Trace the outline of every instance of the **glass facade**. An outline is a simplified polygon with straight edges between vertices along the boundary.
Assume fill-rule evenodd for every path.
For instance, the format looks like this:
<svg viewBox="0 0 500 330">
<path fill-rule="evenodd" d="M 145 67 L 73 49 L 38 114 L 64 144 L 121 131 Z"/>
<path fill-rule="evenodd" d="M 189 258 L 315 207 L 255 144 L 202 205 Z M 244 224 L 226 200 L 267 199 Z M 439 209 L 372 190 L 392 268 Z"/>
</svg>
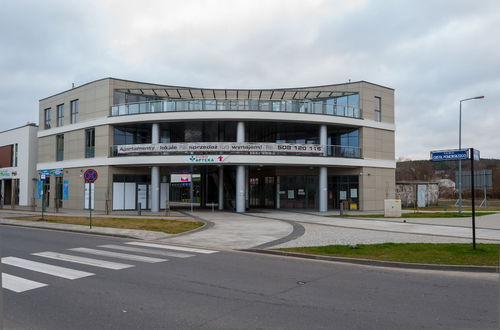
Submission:
<svg viewBox="0 0 500 330">
<path fill-rule="evenodd" d="M 340 205 L 343 201 L 349 210 L 355 210 L 359 209 L 359 176 L 354 176 L 343 175 L 341 176 L 328 176 L 328 203 L 329 208 L 336 209 L 340 209 Z"/>
<path fill-rule="evenodd" d="M 172 99 L 131 94 L 120 92 L 115 92 L 114 97 L 114 104 L 111 109 L 111 115 L 116 116 L 156 112 L 195 111 L 255 111 L 286 112 L 305 113 L 329 115 L 357 118 L 361 118 L 361 113 L 359 101 L 359 94 L 328 98 L 287 100 L 219 99 Z"/>
</svg>

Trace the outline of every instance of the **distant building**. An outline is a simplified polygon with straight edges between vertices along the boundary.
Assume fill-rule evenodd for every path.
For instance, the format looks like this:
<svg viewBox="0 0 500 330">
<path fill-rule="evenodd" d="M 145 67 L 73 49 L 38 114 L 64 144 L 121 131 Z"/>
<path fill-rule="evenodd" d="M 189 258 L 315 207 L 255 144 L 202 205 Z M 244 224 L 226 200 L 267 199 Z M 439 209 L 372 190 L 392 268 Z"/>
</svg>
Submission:
<svg viewBox="0 0 500 330">
<path fill-rule="evenodd" d="M 438 205 L 439 193 L 439 181 L 396 181 L 396 198 L 401 200 L 401 205 L 408 208 L 413 207 L 424 207 L 429 206 Z"/>
<path fill-rule="evenodd" d="M 173 202 L 196 202 L 201 208 L 216 205 L 220 209 L 232 209 L 242 213 L 248 208 L 338 209 L 342 200 L 350 201 L 350 208 L 366 210 L 383 210 L 384 198 L 394 198 L 395 181 L 394 110 L 394 90 L 365 81 L 321 86 L 278 89 L 221 89 L 182 87 L 105 78 L 41 99 L 39 105 L 39 162 L 36 169 L 58 174 L 47 177 L 44 188 L 61 196 L 55 205 L 75 209 L 89 208 L 88 197 L 92 196 L 97 210 L 132 210 L 140 208 L 157 211 L 165 207 L 167 198 Z M 100 178 L 92 185 L 84 184 L 82 175 L 89 167 L 97 170 Z"/>
<path fill-rule="evenodd" d="M 37 138 L 38 126 L 35 124 L 27 124 L 27 125 L 0 132 L 0 191 L 2 198 L 0 202 L 0 206 L 14 205 L 28 206 L 33 205 L 36 192 L 36 166 L 38 153 L 37 146 L 38 141 Z"/>
</svg>

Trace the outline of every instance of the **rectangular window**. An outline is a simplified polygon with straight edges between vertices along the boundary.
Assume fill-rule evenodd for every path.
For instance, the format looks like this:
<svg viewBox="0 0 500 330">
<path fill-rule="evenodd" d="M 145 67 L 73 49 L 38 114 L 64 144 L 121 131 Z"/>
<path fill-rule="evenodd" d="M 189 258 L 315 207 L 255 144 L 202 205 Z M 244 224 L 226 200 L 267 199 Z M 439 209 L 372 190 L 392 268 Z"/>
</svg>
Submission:
<svg viewBox="0 0 500 330">
<path fill-rule="evenodd" d="M 57 126 L 63 126 L 64 124 L 64 104 L 59 104 L 61 105 L 57 105 Z"/>
<path fill-rule="evenodd" d="M 71 124 L 76 123 L 78 122 L 79 108 L 79 101 L 78 99 L 70 102 L 71 110 Z"/>
<path fill-rule="evenodd" d="M 46 129 L 50 129 L 51 127 L 51 108 L 48 108 L 44 110 L 44 128 Z"/>
<path fill-rule="evenodd" d="M 381 120 L 381 97 L 375 97 L 375 120 L 380 122 Z"/>
<path fill-rule="evenodd" d="M 18 145 L 17 143 L 13 145 L 13 153 L 12 157 L 13 161 L 13 166 L 16 167 L 18 166 Z"/>
<path fill-rule="evenodd" d="M 56 161 L 60 161 L 64 160 L 64 135 L 60 134 L 62 135 L 56 135 Z"/>
<path fill-rule="evenodd" d="M 95 128 L 85 129 L 85 158 L 91 158 L 95 157 Z"/>
</svg>

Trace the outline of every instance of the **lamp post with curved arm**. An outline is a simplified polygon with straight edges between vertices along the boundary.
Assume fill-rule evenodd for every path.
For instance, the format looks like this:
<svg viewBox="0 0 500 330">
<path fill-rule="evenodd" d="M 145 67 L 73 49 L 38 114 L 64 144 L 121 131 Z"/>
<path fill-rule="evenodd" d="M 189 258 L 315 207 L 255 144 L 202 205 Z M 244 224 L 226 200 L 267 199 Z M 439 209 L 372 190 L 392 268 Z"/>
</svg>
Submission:
<svg viewBox="0 0 500 330">
<path fill-rule="evenodd" d="M 458 189 L 458 199 L 459 213 L 463 212 L 462 211 L 462 171 L 461 160 L 459 160 Z M 470 100 L 478 99 L 482 99 L 485 97 L 483 96 L 475 96 L 477 97 L 473 97 L 460 100 L 459 115 L 459 149 L 461 149 L 461 128 L 462 108 L 462 102 Z M 472 192 L 474 188 L 475 187 L 472 187 Z"/>
</svg>

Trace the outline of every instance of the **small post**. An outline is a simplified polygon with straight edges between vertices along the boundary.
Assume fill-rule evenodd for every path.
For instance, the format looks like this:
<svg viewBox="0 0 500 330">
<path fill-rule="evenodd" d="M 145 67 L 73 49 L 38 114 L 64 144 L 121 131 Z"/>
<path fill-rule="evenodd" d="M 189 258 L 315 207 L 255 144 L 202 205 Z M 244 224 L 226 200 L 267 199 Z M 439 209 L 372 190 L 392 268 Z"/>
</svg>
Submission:
<svg viewBox="0 0 500 330">
<path fill-rule="evenodd" d="M 474 148 L 470 148 L 471 171 L 471 189 L 472 197 L 472 221 L 473 241 L 473 248 L 475 251 L 476 247 L 476 241 L 475 220 L 475 196 L 474 191 L 475 193 L 474 172 Z"/>
<path fill-rule="evenodd" d="M 214 203 L 212 200 L 212 213 L 214 213 Z"/>
<path fill-rule="evenodd" d="M 45 181 L 42 181 L 42 187 L 41 204 L 41 217 L 43 221 L 44 219 L 45 202 L 45 196 L 44 192 L 45 188 Z"/>
<path fill-rule="evenodd" d="M 88 183 L 89 185 L 89 224 L 91 230 L 92 228 L 92 183 Z"/>
<path fill-rule="evenodd" d="M 138 215 L 141 216 L 142 210 L 142 204 L 140 201 L 138 204 Z"/>
</svg>

